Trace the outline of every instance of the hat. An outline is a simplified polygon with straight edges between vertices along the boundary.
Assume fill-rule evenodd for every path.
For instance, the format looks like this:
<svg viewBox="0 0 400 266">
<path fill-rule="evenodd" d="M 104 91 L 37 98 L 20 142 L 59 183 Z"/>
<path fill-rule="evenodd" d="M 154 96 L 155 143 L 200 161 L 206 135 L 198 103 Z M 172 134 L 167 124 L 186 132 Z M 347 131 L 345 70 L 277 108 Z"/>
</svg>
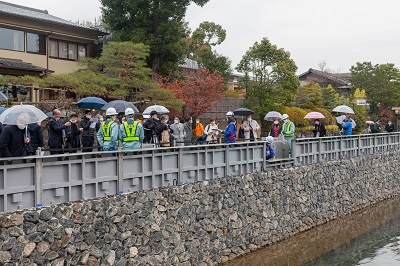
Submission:
<svg viewBox="0 0 400 266">
<path fill-rule="evenodd" d="M 85 110 L 85 115 L 91 112 L 91 111 L 92 110 L 89 109 Z"/>
<path fill-rule="evenodd" d="M 290 117 L 286 114 L 283 114 L 282 117 L 283 121 L 284 120 L 288 118 Z"/>
<path fill-rule="evenodd" d="M 268 136 L 265 140 L 267 143 L 271 144 L 274 140 L 272 136 Z"/>
</svg>

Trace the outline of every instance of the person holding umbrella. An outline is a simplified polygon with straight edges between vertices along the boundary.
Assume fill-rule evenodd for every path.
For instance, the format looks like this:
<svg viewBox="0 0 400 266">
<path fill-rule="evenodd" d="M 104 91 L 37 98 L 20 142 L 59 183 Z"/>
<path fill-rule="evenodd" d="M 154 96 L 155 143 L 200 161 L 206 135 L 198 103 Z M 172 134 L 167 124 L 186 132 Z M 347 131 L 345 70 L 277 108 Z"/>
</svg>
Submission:
<svg viewBox="0 0 400 266">
<path fill-rule="evenodd" d="M 71 125 L 69 121 L 63 124 L 62 124 L 60 120 L 61 114 L 60 110 L 54 108 L 53 112 L 53 116 L 50 120 L 49 122 L 48 129 L 49 136 L 48 145 L 50 149 L 50 153 L 51 155 L 58 154 L 62 154 L 64 153 L 62 149 L 63 143 L 63 130 L 65 133 L 65 129 Z"/>
<path fill-rule="evenodd" d="M 270 136 L 271 136 L 274 138 L 280 137 L 279 136 L 282 132 L 281 133 L 282 129 L 282 125 L 280 123 L 280 119 L 278 118 L 276 118 L 273 123 L 271 127 L 271 129 L 269 135 Z"/>
<path fill-rule="evenodd" d="M 0 151 L 1 157 L 13 157 L 28 156 L 28 149 L 27 145 L 28 145 L 30 141 L 30 137 L 28 132 L 26 128 L 28 124 L 30 119 L 28 113 L 20 113 L 16 120 L 16 125 L 8 125 L 4 128 L 2 133 L 0 136 Z"/>
<path fill-rule="evenodd" d="M 82 117 L 80 125 L 80 130 L 82 133 L 81 137 L 82 147 L 83 147 L 82 152 L 91 152 L 93 151 L 95 128 L 96 128 L 96 124 L 92 124 L 94 121 L 91 114 L 91 110 L 87 109 L 89 110 L 85 110 L 85 115 Z"/>
<path fill-rule="evenodd" d="M 118 138 L 119 132 L 118 125 L 115 121 L 116 118 L 118 114 L 115 109 L 116 108 L 108 108 L 106 111 L 106 121 L 102 123 L 100 131 L 97 133 L 97 137 L 99 145 L 102 147 L 103 151 L 114 151 L 118 149 Z"/>
<path fill-rule="evenodd" d="M 315 119 L 314 128 L 312 132 L 313 132 L 313 137 L 325 137 L 326 135 L 326 131 L 325 127 L 321 121 L 319 120 L 321 119 Z"/>
<path fill-rule="evenodd" d="M 342 134 L 343 136 L 352 135 L 352 127 L 353 129 L 352 118 L 351 120 L 350 116 L 346 116 L 342 123 Z"/>
<path fill-rule="evenodd" d="M 246 122 L 245 120 L 243 124 L 244 130 L 245 141 L 255 141 L 257 138 L 258 137 L 257 132 L 260 128 L 260 127 L 256 120 L 252 120 L 251 114 L 246 116 Z"/>
</svg>

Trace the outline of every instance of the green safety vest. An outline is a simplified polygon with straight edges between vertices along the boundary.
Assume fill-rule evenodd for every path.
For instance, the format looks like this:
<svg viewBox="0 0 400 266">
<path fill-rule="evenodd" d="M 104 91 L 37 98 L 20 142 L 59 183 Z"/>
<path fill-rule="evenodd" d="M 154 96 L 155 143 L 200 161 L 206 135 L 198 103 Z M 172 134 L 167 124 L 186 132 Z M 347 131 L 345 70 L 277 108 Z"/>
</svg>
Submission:
<svg viewBox="0 0 400 266">
<path fill-rule="evenodd" d="M 126 134 L 126 138 L 125 136 L 123 139 L 124 142 L 139 141 L 139 137 L 137 136 L 135 136 L 138 122 L 136 121 L 135 120 L 133 124 L 128 124 L 128 122 L 125 122 L 123 123 Z"/>
<path fill-rule="evenodd" d="M 289 123 L 284 123 L 282 129 L 282 131 L 286 132 L 291 130 L 290 129 L 290 128 L 293 123 L 291 122 L 287 122 Z M 283 136 L 288 137 L 294 137 L 294 133 L 289 133 L 291 134 L 286 134 Z"/>
<path fill-rule="evenodd" d="M 111 131 L 111 129 L 110 131 L 111 126 L 114 122 L 112 119 L 111 122 L 110 120 L 108 124 L 107 121 L 102 123 L 101 128 L 102 126 L 103 137 L 104 135 L 103 140 L 106 141 L 110 141 L 111 139 L 110 135 Z"/>
</svg>

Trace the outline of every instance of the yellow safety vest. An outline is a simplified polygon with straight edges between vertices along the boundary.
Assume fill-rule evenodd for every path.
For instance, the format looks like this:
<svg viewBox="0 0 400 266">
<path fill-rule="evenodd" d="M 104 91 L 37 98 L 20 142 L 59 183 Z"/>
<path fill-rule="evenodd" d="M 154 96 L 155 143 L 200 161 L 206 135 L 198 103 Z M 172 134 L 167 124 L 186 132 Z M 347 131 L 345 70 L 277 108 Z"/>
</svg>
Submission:
<svg viewBox="0 0 400 266">
<path fill-rule="evenodd" d="M 126 134 L 126 138 L 125 136 L 123 139 L 124 142 L 139 141 L 139 137 L 137 136 L 135 136 L 138 122 L 136 121 L 135 120 L 133 124 L 128 124 L 128 122 L 125 122 L 123 123 Z"/>
<path fill-rule="evenodd" d="M 111 131 L 111 129 L 110 131 L 111 126 L 114 122 L 113 120 L 109 121 L 109 123 L 106 122 L 108 121 L 103 122 L 102 125 L 103 139 L 105 141 L 110 141 L 111 139 L 110 135 Z"/>
<path fill-rule="evenodd" d="M 290 128 L 293 123 L 291 122 L 287 122 L 289 123 L 284 123 L 282 129 L 282 131 L 286 132 L 290 131 Z M 288 137 L 294 137 L 294 133 L 289 133 L 291 134 L 286 134 L 283 136 Z"/>
</svg>

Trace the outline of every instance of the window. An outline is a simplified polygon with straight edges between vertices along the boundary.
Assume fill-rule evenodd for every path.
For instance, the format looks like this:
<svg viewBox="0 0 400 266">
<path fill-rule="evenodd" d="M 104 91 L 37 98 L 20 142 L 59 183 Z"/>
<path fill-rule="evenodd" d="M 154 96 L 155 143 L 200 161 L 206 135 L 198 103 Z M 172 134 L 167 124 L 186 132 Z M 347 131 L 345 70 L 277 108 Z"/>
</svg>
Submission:
<svg viewBox="0 0 400 266">
<path fill-rule="evenodd" d="M 78 47 L 78 60 L 83 60 L 86 56 L 86 46 L 83 44 L 79 44 Z"/>
<path fill-rule="evenodd" d="M 63 58 L 68 59 L 68 43 L 65 41 L 58 41 L 58 52 L 59 52 L 58 56 L 59 58 Z"/>
<path fill-rule="evenodd" d="M 86 45 L 84 44 L 53 39 L 49 39 L 49 55 L 50 57 L 66 59 L 75 60 L 81 60 L 85 58 L 86 56 Z"/>
<path fill-rule="evenodd" d="M 36 53 L 44 55 L 46 54 L 46 36 L 43 34 L 39 34 L 31 33 L 27 32 L 26 40 L 27 52 Z"/>
<path fill-rule="evenodd" d="M 75 43 L 68 43 L 68 59 L 77 60 L 77 53 L 78 55 L 77 48 L 77 44 Z"/>
<path fill-rule="evenodd" d="M 4 49 L 18 51 L 24 51 L 24 33 L 23 31 L 11 30 L 13 29 L 0 28 L 0 49 Z"/>
<path fill-rule="evenodd" d="M 58 44 L 57 40 L 51 39 L 49 41 L 49 56 L 52 57 L 58 57 Z"/>
</svg>

